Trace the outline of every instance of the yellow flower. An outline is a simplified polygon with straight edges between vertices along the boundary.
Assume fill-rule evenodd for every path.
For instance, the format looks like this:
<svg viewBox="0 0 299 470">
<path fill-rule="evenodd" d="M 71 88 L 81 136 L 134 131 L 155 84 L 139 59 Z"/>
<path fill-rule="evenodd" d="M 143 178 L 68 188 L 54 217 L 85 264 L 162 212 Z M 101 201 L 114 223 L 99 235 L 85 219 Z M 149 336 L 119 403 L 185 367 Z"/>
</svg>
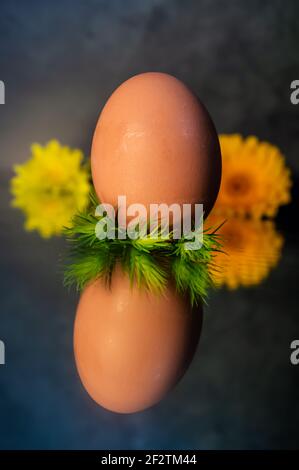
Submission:
<svg viewBox="0 0 299 470">
<path fill-rule="evenodd" d="M 272 217 L 276 215 L 279 205 L 290 203 L 290 192 L 291 182 L 289 169 L 286 167 L 284 157 L 278 148 L 266 142 L 261 142 L 257 138 L 252 136 L 244 139 L 238 134 L 231 135 L 219 135 L 223 162 L 222 180 L 220 190 L 214 210 L 214 213 L 230 216 L 231 215 L 238 215 L 242 216 L 247 215 L 257 218 L 264 216 Z"/>
<path fill-rule="evenodd" d="M 44 146 L 33 144 L 31 148 L 32 154 L 31 158 L 23 164 L 13 167 L 17 175 L 11 179 L 11 190 L 14 197 L 12 202 L 13 206 L 21 209 L 26 216 L 25 227 L 28 231 L 37 230 L 41 236 L 47 238 L 53 235 L 59 235 L 62 231 L 63 227 L 68 225 L 76 210 L 82 210 L 88 202 L 88 194 L 90 189 L 89 176 L 87 169 L 82 166 L 83 155 L 81 151 L 60 145 L 58 141 L 52 140 Z"/>
<path fill-rule="evenodd" d="M 219 230 L 222 240 L 223 248 L 223 253 L 217 253 L 214 258 L 215 268 L 212 272 L 213 277 L 216 285 L 221 286 L 225 285 L 230 289 L 235 289 L 241 286 L 251 286 L 260 284 L 269 274 L 272 269 L 276 266 L 280 258 L 283 244 L 283 238 L 280 234 L 276 232 L 274 223 L 269 220 L 263 220 L 240 218 L 234 217 L 227 220 Z M 206 227 L 217 227 L 222 221 L 211 214 L 206 221 Z"/>
</svg>

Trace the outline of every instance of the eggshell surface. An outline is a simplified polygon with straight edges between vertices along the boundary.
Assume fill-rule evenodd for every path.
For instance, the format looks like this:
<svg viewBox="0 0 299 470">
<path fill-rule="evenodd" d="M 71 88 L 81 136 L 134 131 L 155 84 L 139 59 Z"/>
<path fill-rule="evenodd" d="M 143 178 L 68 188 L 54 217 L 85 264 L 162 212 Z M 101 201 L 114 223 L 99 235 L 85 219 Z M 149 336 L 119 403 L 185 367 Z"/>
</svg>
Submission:
<svg viewBox="0 0 299 470">
<path fill-rule="evenodd" d="M 143 410 L 158 402 L 178 381 L 184 373 L 192 360 L 201 331 L 202 319 L 202 308 L 191 309 L 188 299 L 179 296 L 171 285 L 167 289 L 165 295 L 156 295 L 134 285 L 131 287 L 128 275 L 122 272 L 121 268 L 117 267 L 112 276 L 112 283 L 110 288 L 100 279 L 87 286 L 82 295 L 78 306 L 74 328 L 74 349 L 77 368 L 83 384 L 89 394 L 97 403 L 110 410 L 121 413 L 130 413 Z"/>
<path fill-rule="evenodd" d="M 187 203 L 191 204 L 200 203 L 204 205 L 205 216 L 209 213 L 216 199 L 219 188 L 221 175 L 221 158 L 218 137 L 210 116 L 204 106 L 185 84 L 171 75 L 155 72 L 149 72 L 132 77 L 117 88 L 108 100 L 100 115 L 93 138 L 91 157 L 93 183 L 101 202 L 111 204 L 116 208 L 118 195 L 126 195 L 128 205 L 136 203 L 145 205 L 148 210 L 151 203 L 182 204 Z"/>
</svg>

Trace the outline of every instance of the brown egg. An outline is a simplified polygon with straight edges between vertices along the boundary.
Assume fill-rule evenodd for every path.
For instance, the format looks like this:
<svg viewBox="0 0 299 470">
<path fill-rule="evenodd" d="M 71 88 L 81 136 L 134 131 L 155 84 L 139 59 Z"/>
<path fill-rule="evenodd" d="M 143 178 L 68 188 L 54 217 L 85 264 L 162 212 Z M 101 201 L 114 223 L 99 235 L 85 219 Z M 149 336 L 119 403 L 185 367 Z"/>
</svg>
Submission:
<svg viewBox="0 0 299 470">
<path fill-rule="evenodd" d="M 209 213 L 215 201 L 219 189 L 221 174 L 221 159 L 218 138 L 212 121 L 206 109 L 189 88 L 173 76 L 162 73 L 150 72 L 134 76 L 118 87 L 107 101 L 99 118 L 93 138 L 91 158 L 93 182 L 98 196 L 103 203 L 109 203 L 116 207 L 119 195 L 126 195 L 128 204 L 141 203 L 148 208 L 150 203 L 165 203 L 169 205 L 173 203 L 203 203 L 205 215 Z"/>
<path fill-rule="evenodd" d="M 97 403 L 110 410 L 121 413 L 130 413 L 143 410 L 158 402 L 178 381 L 186 370 L 194 354 L 200 334 L 202 321 L 202 308 L 191 309 L 188 299 L 178 296 L 173 287 L 169 287 L 164 296 L 151 294 L 146 290 L 135 286 L 131 288 L 129 278 L 118 266 L 112 276 L 111 289 L 101 280 L 95 281 L 84 290 L 79 303 L 74 328 L 74 347 L 76 363 L 80 377 L 88 393 Z"/>
</svg>

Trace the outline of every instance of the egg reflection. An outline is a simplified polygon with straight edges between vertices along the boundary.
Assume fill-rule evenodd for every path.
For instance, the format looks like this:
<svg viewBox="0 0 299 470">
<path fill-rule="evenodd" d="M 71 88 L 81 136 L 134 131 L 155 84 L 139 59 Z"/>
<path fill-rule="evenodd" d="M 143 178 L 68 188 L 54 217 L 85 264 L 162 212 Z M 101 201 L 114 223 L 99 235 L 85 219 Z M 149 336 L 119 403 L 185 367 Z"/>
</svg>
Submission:
<svg viewBox="0 0 299 470">
<path fill-rule="evenodd" d="M 120 413 L 131 413 L 144 410 L 161 400 L 177 383 L 186 371 L 194 355 L 201 331 L 202 319 L 202 307 L 191 308 L 188 297 L 179 296 L 174 286 L 170 284 L 163 295 L 150 294 L 146 289 L 139 289 L 136 284 L 132 286 L 128 275 L 117 265 L 113 272 L 110 289 L 101 278 L 88 285 L 82 294 L 77 311 L 74 330 L 74 347 L 76 363 L 79 375 L 90 396 L 99 404 L 109 410 Z"/>
<path fill-rule="evenodd" d="M 276 231 L 274 222 L 269 220 L 263 220 L 247 219 L 234 217 L 227 220 L 218 231 L 222 238 L 223 253 L 216 253 L 214 260 L 215 268 L 212 273 L 216 286 L 225 286 L 230 289 L 236 289 L 239 287 L 247 287 L 257 285 L 266 279 L 271 271 L 276 267 L 280 259 L 284 240 L 282 235 Z M 222 223 L 224 219 L 222 219 L 211 214 L 206 221 L 206 227 L 215 227 Z"/>
</svg>

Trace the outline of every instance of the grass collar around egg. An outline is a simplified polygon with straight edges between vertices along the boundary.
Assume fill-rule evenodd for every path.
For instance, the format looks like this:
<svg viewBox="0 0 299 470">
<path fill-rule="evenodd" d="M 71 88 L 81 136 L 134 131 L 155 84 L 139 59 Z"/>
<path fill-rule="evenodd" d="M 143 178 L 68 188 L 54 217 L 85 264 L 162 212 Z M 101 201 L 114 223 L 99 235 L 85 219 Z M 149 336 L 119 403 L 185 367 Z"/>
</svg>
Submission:
<svg viewBox="0 0 299 470">
<path fill-rule="evenodd" d="M 95 227 L 99 220 L 94 214 L 99 202 L 93 192 L 90 198 L 90 205 L 86 210 L 75 215 L 71 227 L 64 229 L 70 245 L 70 251 L 66 263 L 64 277 L 65 286 L 75 285 L 80 292 L 88 283 L 99 278 L 104 278 L 109 285 L 116 262 L 120 262 L 124 270 L 129 276 L 132 284 L 136 283 L 139 287 L 144 286 L 151 292 L 162 294 L 170 279 L 174 280 L 178 292 L 182 294 L 189 293 L 191 305 L 197 305 L 201 300 L 205 301 L 209 288 L 213 286 L 212 272 L 215 267 L 213 263 L 213 254 L 222 249 L 217 232 L 218 228 L 210 233 L 203 229 L 203 244 L 199 250 L 185 250 L 186 238 L 174 239 L 171 232 L 167 236 L 160 234 L 154 238 L 150 233 L 143 237 L 133 240 L 128 237 L 124 239 L 114 238 L 98 239 L 95 232 Z"/>
</svg>

